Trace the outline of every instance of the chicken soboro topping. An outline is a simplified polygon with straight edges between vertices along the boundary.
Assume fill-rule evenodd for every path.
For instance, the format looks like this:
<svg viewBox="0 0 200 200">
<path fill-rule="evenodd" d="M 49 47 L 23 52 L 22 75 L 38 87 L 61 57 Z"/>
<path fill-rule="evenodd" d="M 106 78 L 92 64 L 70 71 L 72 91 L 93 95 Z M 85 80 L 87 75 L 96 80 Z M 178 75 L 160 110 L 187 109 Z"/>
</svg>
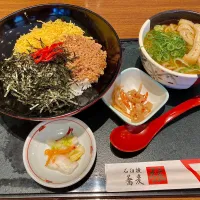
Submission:
<svg viewBox="0 0 200 200">
<path fill-rule="evenodd" d="M 88 37 L 85 37 L 77 35 L 72 35 L 74 36 L 67 36 L 63 45 L 63 46 L 71 55 L 73 58 L 75 55 L 75 59 L 73 59 L 73 61 L 67 63 L 67 67 L 71 70 L 73 78 L 78 81 L 83 81 L 87 79 L 90 83 L 94 83 L 97 82 L 99 77 L 104 74 L 104 70 L 106 67 L 106 59 L 107 55 L 106 51 L 101 50 L 102 46 L 94 41 L 94 40 Z"/>
</svg>

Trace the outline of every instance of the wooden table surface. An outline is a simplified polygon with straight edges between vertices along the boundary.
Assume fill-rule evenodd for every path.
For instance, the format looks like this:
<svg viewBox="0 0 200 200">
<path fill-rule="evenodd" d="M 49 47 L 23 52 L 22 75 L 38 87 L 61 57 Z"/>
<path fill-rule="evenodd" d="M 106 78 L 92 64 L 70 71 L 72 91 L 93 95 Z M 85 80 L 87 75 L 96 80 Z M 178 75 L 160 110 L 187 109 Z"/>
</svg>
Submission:
<svg viewBox="0 0 200 200">
<path fill-rule="evenodd" d="M 65 3 L 77 5 L 87 8 L 99 14 L 109 21 L 114 28 L 117 32 L 120 38 L 137 38 L 141 26 L 144 22 L 147 19 L 151 16 L 157 13 L 165 10 L 180 9 L 187 9 L 196 11 L 200 12 L 200 0 L 0 0 L 0 18 L 1 18 L 19 9 L 30 6 L 38 4 L 53 3 Z"/>
<path fill-rule="evenodd" d="M 146 19 L 153 15 L 157 13 L 165 10 L 182 9 L 192 10 L 200 12 L 200 0 L 0 0 L 0 18 L 4 17 L 9 14 L 19 9 L 38 4 L 55 3 L 65 3 L 77 5 L 87 8 L 99 14 L 107 20 L 114 27 L 118 34 L 120 38 L 137 38 L 141 26 Z M 187 199 L 187 200 L 200 199 L 200 198 L 194 198 L 191 197 L 187 198 L 173 198 L 174 200 Z M 58 200 L 58 198 L 49 198 L 52 200 Z M 165 197 L 163 200 L 167 200 Z"/>
</svg>

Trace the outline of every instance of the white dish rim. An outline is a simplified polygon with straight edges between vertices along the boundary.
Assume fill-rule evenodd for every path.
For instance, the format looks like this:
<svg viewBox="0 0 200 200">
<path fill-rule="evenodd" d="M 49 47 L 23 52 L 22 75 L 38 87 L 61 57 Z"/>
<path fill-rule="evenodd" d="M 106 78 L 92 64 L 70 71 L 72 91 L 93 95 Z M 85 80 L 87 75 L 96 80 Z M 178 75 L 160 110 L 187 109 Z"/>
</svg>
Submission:
<svg viewBox="0 0 200 200">
<path fill-rule="evenodd" d="M 40 123 L 31 130 L 25 141 L 23 149 L 23 161 L 25 168 L 27 172 L 31 177 L 34 180 L 38 183 L 46 187 L 53 188 L 62 188 L 71 186 L 78 182 L 86 176 L 92 168 L 95 161 L 97 152 L 96 145 L 96 141 L 93 133 L 91 129 L 82 121 L 74 117 L 63 117 L 65 118 L 61 118 L 52 120 L 45 121 Z M 35 175 L 30 168 L 29 164 L 27 160 L 27 151 L 26 151 L 28 147 L 31 142 L 31 139 L 30 139 L 37 131 L 38 133 L 39 128 L 46 124 L 50 123 L 51 122 L 59 121 L 61 120 L 72 120 L 80 123 L 87 131 L 91 139 L 93 149 L 91 158 L 88 166 L 87 167 L 80 176 L 73 180 L 69 182 L 58 184 L 53 184 L 42 180 Z"/>
</svg>

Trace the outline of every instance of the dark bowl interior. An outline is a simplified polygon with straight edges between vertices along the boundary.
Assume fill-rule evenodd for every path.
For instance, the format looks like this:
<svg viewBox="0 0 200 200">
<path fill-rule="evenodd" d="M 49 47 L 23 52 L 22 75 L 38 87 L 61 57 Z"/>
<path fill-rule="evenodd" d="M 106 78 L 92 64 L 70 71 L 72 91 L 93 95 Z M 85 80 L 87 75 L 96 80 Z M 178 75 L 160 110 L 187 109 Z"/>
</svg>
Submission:
<svg viewBox="0 0 200 200">
<path fill-rule="evenodd" d="M 173 23 L 177 24 L 180 19 L 186 19 L 192 21 L 194 23 L 200 23 L 200 13 L 194 12 L 195 11 L 185 10 L 168 10 L 170 11 L 165 11 L 157 14 L 151 17 L 150 20 L 151 22 L 150 27 L 151 29 L 156 25 L 168 24 Z"/>
<path fill-rule="evenodd" d="M 40 114 L 36 111 L 30 111 L 28 107 L 23 105 L 11 96 L 4 98 L 4 93 L 1 83 L 0 86 L 0 112 L 13 117 L 31 120 L 43 120 L 72 115 L 77 113 L 90 106 L 102 97 L 102 96 L 110 87 L 116 78 L 121 66 L 121 51 L 119 38 L 111 25 L 98 15 L 86 9 L 75 6 L 63 4 L 50 4 L 46 5 L 40 5 L 23 9 L 12 14 L 6 17 L 0 21 L 0 60 L 11 55 L 16 40 L 23 34 L 29 32 L 29 30 L 36 26 L 41 27 L 41 23 L 36 21 L 39 20 L 46 22 L 52 20 L 61 19 L 67 22 L 71 21 L 83 29 L 87 35 L 91 36 L 104 47 L 102 48 L 107 51 L 107 67 L 104 72 L 104 75 L 100 77 L 99 81 L 90 88 L 85 91 L 78 99 L 80 105 L 70 109 L 67 107 L 61 109 L 58 115 L 47 113 Z"/>
</svg>

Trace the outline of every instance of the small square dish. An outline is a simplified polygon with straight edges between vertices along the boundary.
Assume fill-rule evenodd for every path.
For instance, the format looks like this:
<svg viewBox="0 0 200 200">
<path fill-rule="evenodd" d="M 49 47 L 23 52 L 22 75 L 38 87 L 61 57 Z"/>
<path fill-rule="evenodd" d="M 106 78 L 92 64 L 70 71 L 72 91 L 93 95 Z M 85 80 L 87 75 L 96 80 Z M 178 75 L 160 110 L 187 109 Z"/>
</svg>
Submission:
<svg viewBox="0 0 200 200">
<path fill-rule="evenodd" d="M 154 80 L 152 78 L 142 71 L 136 68 L 129 68 L 125 70 L 121 72 L 121 73 L 117 78 L 115 82 L 106 94 L 102 98 L 105 104 L 114 112 L 124 121 L 128 124 L 136 126 L 140 125 L 146 122 L 168 101 L 169 95 L 168 91 L 160 84 Z M 130 118 L 127 117 L 112 106 L 112 94 L 115 86 L 118 85 L 123 86 L 124 91 L 126 92 L 134 89 L 137 90 L 140 86 L 142 83 L 142 87 L 141 94 L 146 94 L 144 93 L 148 92 L 148 96 L 147 100 L 153 104 L 153 106 L 151 112 L 147 115 L 145 119 L 139 122 L 132 122 Z"/>
</svg>

